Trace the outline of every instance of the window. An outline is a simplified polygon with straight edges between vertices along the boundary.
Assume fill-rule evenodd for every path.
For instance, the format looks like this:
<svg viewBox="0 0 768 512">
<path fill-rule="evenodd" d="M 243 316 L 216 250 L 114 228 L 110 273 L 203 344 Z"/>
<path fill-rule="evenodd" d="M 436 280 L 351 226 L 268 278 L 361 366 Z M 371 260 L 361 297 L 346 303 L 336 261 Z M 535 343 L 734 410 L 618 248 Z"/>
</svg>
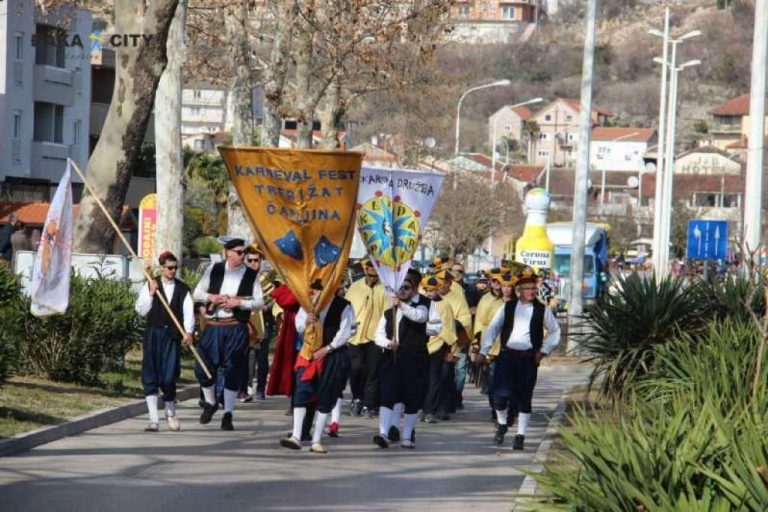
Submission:
<svg viewBox="0 0 768 512">
<path fill-rule="evenodd" d="M 504 130 L 509 133 L 510 132 L 512 131 L 512 125 L 510 124 L 505 124 L 504 126 Z"/>
<path fill-rule="evenodd" d="M 14 37 L 14 42 L 15 40 L 14 46 L 15 50 L 14 51 L 15 61 L 19 61 L 23 60 L 23 33 L 16 33 Z"/>
<path fill-rule="evenodd" d="M 461 18 L 468 18 L 470 15 L 470 6 L 467 4 L 462 4 L 458 6 L 458 16 Z"/>
<path fill-rule="evenodd" d="M 13 139 L 22 139 L 22 111 L 15 111 L 13 114 Z"/>
<path fill-rule="evenodd" d="M 37 25 L 35 37 L 36 64 L 41 65 L 45 65 L 63 68 L 65 67 L 65 49 L 66 35 L 64 31 L 51 26 L 41 25 Z"/>
<path fill-rule="evenodd" d="M 201 139 L 197 139 L 195 140 L 194 141 L 194 148 L 200 150 L 204 149 L 204 141 Z"/>
<path fill-rule="evenodd" d="M 34 141 L 51 142 L 61 144 L 63 143 L 63 130 L 64 106 L 45 102 L 35 102 L 34 109 Z"/>
<path fill-rule="evenodd" d="M 193 97 L 196 99 L 200 99 L 202 94 L 202 91 L 200 90 L 194 90 L 193 93 Z"/>
<path fill-rule="evenodd" d="M 504 19 L 514 20 L 515 18 L 515 9 L 513 5 L 502 5 L 504 4 L 500 5 L 501 11 L 501 17 Z"/>
<path fill-rule="evenodd" d="M 549 135 L 548 133 L 540 132 L 539 135 L 539 140 L 540 140 L 544 141 L 549 140 Z"/>
<path fill-rule="evenodd" d="M 573 121 L 573 116 L 569 114 L 567 115 L 566 116 L 566 122 L 568 123 L 572 123 Z"/>
<path fill-rule="evenodd" d="M 75 146 L 79 146 L 81 142 L 81 132 L 82 120 L 75 120 L 73 124 L 73 128 L 72 145 Z"/>
<path fill-rule="evenodd" d="M 698 207 L 712 207 L 737 208 L 741 206 L 741 194 L 721 194 L 718 192 L 695 192 L 693 200 L 693 206 Z"/>
<path fill-rule="evenodd" d="M 598 148 L 598 155 L 603 155 L 610 154 L 610 148 L 605 146 L 601 146 L 599 147 Z"/>
<path fill-rule="evenodd" d="M 546 114 L 545 117 L 545 121 L 548 122 L 552 120 L 552 116 L 550 114 Z"/>
<path fill-rule="evenodd" d="M 568 133 L 567 135 L 567 139 L 570 143 L 571 142 L 576 140 L 576 134 L 572 133 Z"/>
<path fill-rule="evenodd" d="M 544 149 L 540 149 L 539 151 L 538 149 L 538 156 L 541 157 L 549 157 L 549 150 Z"/>
</svg>

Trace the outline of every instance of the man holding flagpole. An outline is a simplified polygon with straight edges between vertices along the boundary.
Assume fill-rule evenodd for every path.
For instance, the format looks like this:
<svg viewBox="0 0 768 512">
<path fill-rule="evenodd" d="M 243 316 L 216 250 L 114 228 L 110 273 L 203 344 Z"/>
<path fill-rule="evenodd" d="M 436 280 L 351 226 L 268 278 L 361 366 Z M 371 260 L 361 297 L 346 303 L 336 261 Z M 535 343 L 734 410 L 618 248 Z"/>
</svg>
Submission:
<svg viewBox="0 0 768 512">
<path fill-rule="evenodd" d="M 36 253 L 30 294 L 32 314 L 39 317 L 65 313 L 68 306 L 69 296 L 73 224 L 73 207 L 71 177 L 71 162 L 68 158 L 67 167 L 55 193 L 47 214 L 39 246 Z"/>
</svg>

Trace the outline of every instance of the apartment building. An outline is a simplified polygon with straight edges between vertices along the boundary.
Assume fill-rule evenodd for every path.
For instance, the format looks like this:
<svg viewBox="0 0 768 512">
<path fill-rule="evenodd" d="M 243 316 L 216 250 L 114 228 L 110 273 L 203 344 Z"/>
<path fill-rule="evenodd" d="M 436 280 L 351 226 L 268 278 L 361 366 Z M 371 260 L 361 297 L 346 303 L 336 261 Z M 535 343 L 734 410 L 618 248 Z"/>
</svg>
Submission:
<svg viewBox="0 0 768 512">
<path fill-rule="evenodd" d="M 90 82 L 90 41 L 88 37 L 92 28 L 92 15 L 86 10 L 63 9 L 45 14 L 36 11 L 33 2 L 22 0 L 8 0 L 0 2 L 0 121 L 0 196 L 3 200 L 24 201 L 47 200 L 65 170 L 67 157 L 71 158 L 84 169 L 88 159 L 89 109 L 91 93 Z"/>
<path fill-rule="evenodd" d="M 505 44 L 513 42 L 527 40 L 534 31 L 543 13 L 543 0 L 460 0 L 451 9 L 450 18 L 453 30 L 449 36 L 452 40 L 472 44 Z"/>
</svg>

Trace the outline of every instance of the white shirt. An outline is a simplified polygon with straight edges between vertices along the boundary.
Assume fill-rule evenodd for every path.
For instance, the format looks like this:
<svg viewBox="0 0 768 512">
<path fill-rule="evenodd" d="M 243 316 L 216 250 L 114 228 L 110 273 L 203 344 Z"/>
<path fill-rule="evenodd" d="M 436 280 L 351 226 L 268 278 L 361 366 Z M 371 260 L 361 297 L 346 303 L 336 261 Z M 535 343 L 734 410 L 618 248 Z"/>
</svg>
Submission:
<svg viewBox="0 0 768 512">
<path fill-rule="evenodd" d="M 440 334 L 442 327 L 442 323 L 434 302 L 431 302 L 429 309 L 424 305 L 417 305 L 420 295 L 416 295 L 407 303 L 401 301 L 399 306 L 396 311 L 396 317 L 395 328 L 399 328 L 400 320 L 404 317 L 416 323 L 427 323 L 426 332 L 427 336 L 434 336 Z M 386 312 L 381 318 L 377 326 L 374 343 L 380 347 L 387 349 L 390 341 L 387 337 L 386 332 Z"/>
<path fill-rule="evenodd" d="M 329 345 L 335 350 L 343 346 L 352 335 L 352 327 L 355 322 L 355 318 L 353 309 L 351 305 L 347 305 L 342 312 L 340 326 L 338 331 Z M 298 333 L 303 334 L 306 328 L 307 312 L 304 308 L 300 308 L 295 318 L 295 325 Z M 321 324 L 325 321 L 330 305 L 329 303 L 319 314 L 319 321 Z"/>
<path fill-rule="evenodd" d="M 508 349 L 523 351 L 533 349 L 530 336 L 530 324 L 533 313 L 533 302 L 526 304 L 519 300 L 516 306 L 513 328 L 508 340 L 502 340 Z M 544 327 L 547 333 L 543 340 L 541 352 L 547 356 L 558 345 L 560 336 L 560 327 L 551 309 L 545 306 L 544 321 Z M 506 308 L 502 306 L 498 310 L 487 329 L 483 334 L 482 345 L 480 351 L 481 355 L 486 355 L 492 346 L 495 339 L 500 334 L 504 321 L 504 313 Z"/>
<path fill-rule="evenodd" d="M 149 291 L 149 285 L 148 283 L 141 288 L 135 305 L 135 309 L 138 314 L 145 317 L 150 311 L 154 298 Z M 194 308 L 192 299 L 189 293 L 187 293 L 183 303 L 183 326 L 186 333 L 191 334 L 194 329 Z M 161 277 L 161 286 L 169 303 L 173 296 L 175 288 L 175 280 L 167 281 Z"/>
<path fill-rule="evenodd" d="M 230 268 L 228 263 L 225 263 L 224 275 L 222 284 L 219 294 L 236 297 L 243 277 L 248 267 L 244 264 L 234 269 Z M 263 298 L 260 279 L 255 279 L 251 296 L 241 297 L 243 303 L 238 307 L 245 310 L 254 310 L 261 309 L 264 303 Z M 213 265 L 209 265 L 194 290 L 193 296 L 196 301 L 208 303 L 208 290 L 210 283 L 210 276 Z M 212 315 L 205 315 L 209 318 L 223 319 L 232 318 L 233 314 L 231 310 L 221 308 L 217 308 Z"/>
</svg>

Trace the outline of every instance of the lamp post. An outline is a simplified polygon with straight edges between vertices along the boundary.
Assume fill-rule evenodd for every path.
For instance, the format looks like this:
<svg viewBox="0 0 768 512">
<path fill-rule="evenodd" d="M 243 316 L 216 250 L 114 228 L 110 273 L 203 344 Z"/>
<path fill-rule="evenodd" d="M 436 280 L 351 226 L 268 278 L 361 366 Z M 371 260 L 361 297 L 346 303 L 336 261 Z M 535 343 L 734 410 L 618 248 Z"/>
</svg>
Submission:
<svg viewBox="0 0 768 512">
<path fill-rule="evenodd" d="M 460 137 L 460 115 L 462 102 L 468 94 L 480 90 L 492 87 L 503 86 L 507 86 L 511 85 L 511 81 L 507 79 L 503 79 L 491 83 L 470 88 L 463 92 L 457 105 L 457 111 L 455 127 L 455 143 L 453 163 L 454 170 L 453 183 L 453 189 L 456 190 L 457 186 L 457 181 L 456 177 L 457 169 L 457 160 L 459 149 Z"/>
<path fill-rule="evenodd" d="M 495 189 L 495 176 L 496 154 L 497 132 L 497 127 L 498 123 L 494 119 L 492 130 L 492 139 L 491 144 L 492 158 L 491 187 Z M 512 109 L 519 107 L 542 102 L 544 98 L 538 97 L 536 98 L 515 104 L 508 108 Z M 488 247 L 488 255 L 492 257 L 493 237 L 492 230 L 489 228 Z M 507 144 L 507 156 L 509 150 Z"/>
<path fill-rule="evenodd" d="M 671 194 L 674 168 L 673 164 L 674 154 L 674 134 L 676 119 L 676 107 L 677 91 L 672 89 L 677 87 L 677 72 L 686 67 L 697 65 L 701 61 L 690 61 L 679 67 L 676 66 L 677 50 L 677 45 L 688 39 L 699 36 L 703 33 L 699 30 L 691 31 L 676 39 L 669 39 L 668 16 L 669 12 L 667 7 L 665 17 L 665 32 L 661 33 L 657 30 L 650 30 L 650 34 L 662 38 L 664 42 L 663 57 L 653 59 L 662 64 L 662 95 L 666 88 L 666 79 L 667 69 L 671 70 L 669 86 L 669 98 L 661 97 L 662 107 L 666 104 L 667 108 L 660 109 L 660 116 L 659 145 L 657 151 L 657 166 L 656 189 L 654 209 L 654 237 L 653 260 L 657 280 L 666 276 L 669 250 L 669 223 L 672 198 Z M 671 43 L 671 60 L 667 60 L 668 47 Z M 667 119 L 662 118 L 665 112 Z"/>
</svg>

